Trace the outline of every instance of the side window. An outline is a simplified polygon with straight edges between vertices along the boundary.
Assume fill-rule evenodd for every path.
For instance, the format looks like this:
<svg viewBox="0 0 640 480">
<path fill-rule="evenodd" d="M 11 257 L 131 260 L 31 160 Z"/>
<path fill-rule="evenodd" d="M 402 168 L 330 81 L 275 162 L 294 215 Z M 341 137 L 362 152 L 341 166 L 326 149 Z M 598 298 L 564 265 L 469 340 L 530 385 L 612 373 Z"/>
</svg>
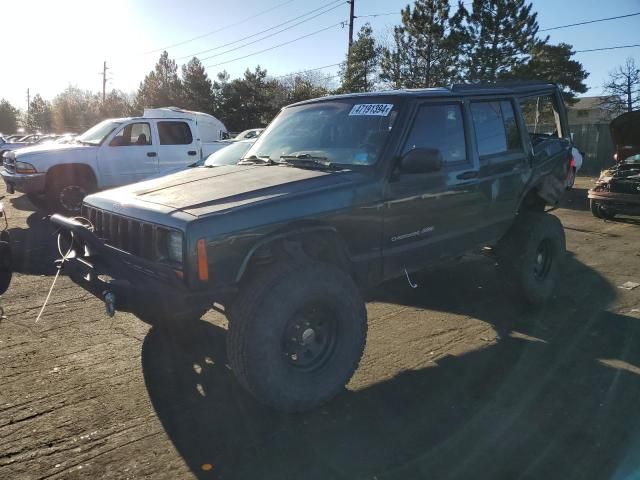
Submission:
<svg viewBox="0 0 640 480">
<path fill-rule="evenodd" d="M 559 137 L 559 132 L 561 132 L 560 119 L 555 103 L 554 97 L 550 95 L 543 95 L 539 96 L 528 97 L 520 99 L 520 105 L 528 132 L 535 144 L 535 138 L 548 137 Z"/>
<path fill-rule="evenodd" d="M 139 123 L 129 124 L 122 128 L 111 141 L 109 145 L 114 147 L 125 146 L 141 146 L 152 145 L 152 141 L 150 129 L 150 125 L 147 123 Z"/>
<path fill-rule="evenodd" d="M 481 102 L 471 102 L 471 109 L 479 155 L 484 156 L 508 152 L 509 151 L 522 150 L 522 147 L 517 126 L 512 104 L 508 101 L 485 101 Z"/>
<path fill-rule="evenodd" d="M 461 106 L 457 104 L 439 104 L 437 105 L 425 105 L 421 106 L 416 117 L 403 151 L 403 155 L 413 149 L 420 148 L 436 149 L 440 151 L 444 165 L 467 160 L 466 151 L 464 125 Z"/>
<path fill-rule="evenodd" d="M 158 130 L 160 142 L 161 145 L 188 145 L 192 143 L 193 139 L 190 127 L 186 122 L 174 121 L 160 121 L 158 124 Z"/>
</svg>

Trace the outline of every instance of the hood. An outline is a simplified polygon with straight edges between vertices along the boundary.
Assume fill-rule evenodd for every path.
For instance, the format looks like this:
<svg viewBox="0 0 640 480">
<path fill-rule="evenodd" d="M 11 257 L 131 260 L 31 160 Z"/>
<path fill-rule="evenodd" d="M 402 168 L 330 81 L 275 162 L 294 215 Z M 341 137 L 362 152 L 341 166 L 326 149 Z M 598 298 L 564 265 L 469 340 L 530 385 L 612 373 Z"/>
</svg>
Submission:
<svg viewBox="0 0 640 480">
<path fill-rule="evenodd" d="M 21 148 L 15 152 L 16 157 L 27 154 L 31 155 L 36 154 L 43 154 L 57 152 L 69 151 L 92 148 L 98 148 L 95 146 L 85 145 L 77 143 L 75 144 L 48 144 L 38 145 L 27 147 Z"/>
<path fill-rule="evenodd" d="M 625 113 L 617 117 L 610 122 L 609 127 L 613 144 L 617 146 L 636 146 L 640 145 L 640 110 Z"/>
<path fill-rule="evenodd" d="M 213 168 L 201 167 L 194 168 L 164 177 L 122 187 L 92 195 L 89 202 L 95 207 L 109 209 L 114 203 L 127 204 L 137 204 L 143 202 L 182 211 L 194 216 L 208 215 L 247 205 L 278 199 L 290 200 L 295 197 L 325 189 L 333 189 L 351 185 L 360 179 L 365 179 L 365 174 L 351 171 L 339 172 L 331 172 L 281 166 L 240 166 L 234 165 Z"/>
</svg>

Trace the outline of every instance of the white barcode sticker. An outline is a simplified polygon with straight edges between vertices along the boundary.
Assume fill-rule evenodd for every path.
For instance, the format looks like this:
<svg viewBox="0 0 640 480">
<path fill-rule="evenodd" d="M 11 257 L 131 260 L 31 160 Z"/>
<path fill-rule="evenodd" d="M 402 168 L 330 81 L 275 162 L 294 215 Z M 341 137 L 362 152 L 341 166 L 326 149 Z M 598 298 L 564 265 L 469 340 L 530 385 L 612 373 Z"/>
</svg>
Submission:
<svg viewBox="0 0 640 480">
<path fill-rule="evenodd" d="M 348 115 L 350 116 L 388 116 L 393 108 L 394 104 L 355 104 Z"/>
</svg>

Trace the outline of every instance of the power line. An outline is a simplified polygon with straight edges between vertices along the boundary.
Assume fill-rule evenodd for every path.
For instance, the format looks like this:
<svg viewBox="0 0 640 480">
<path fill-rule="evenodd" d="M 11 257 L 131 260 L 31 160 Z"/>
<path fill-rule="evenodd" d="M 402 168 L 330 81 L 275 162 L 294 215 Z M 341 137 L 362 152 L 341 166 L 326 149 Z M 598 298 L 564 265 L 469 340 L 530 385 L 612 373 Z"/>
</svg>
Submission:
<svg viewBox="0 0 640 480">
<path fill-rule="evenodd" d="M 609 47 L 598 48 L 581 50 L 575 50 L 575 53 L 581 53 L 599 51 L 612 50 L 619 49 L 636 47 L 640 47 L 640 44 L 633 44 L 629 45 L 625 45 Z"/>
<path fill-rule="evenodd" d="M 152 50 L 145 52 L 145 54 L 149 54 L 163 51 L 172 48 L 183 45 L 190 42 L 201 39 L 219 32 L 232 27 L 239 25 L 247 21 L 279 8 L 288 4 L 293 3 L 294 0 L 288 0 L 275 6 L 245 18 L 239 21 L 222 27 L 217 29 L 195 37 L 173 44 L 160 48 Z"/>
<path fill-rule="evenodd" d="M 286 42 L 281 43 L 265 49 L 251 53 L 246 55 L 222 62 L 216 64 L 208 65 L 204 68 L 211 68 L 230 63 L 250 57 L 256 55 L 284 46 L 309 37 L 344 24 L 346 23 L 343 21 L 324 28 L 296 38 Z"/>
<path fill-rule="evenodd" d="M 243 37 L 237 40 L 220 45 L 189 55 L 178 57 L 177 60 L 185 59 L 232 45 L 257 36 L 270 31 L 304 17 L 335 4 L 338 3 L 342 4 L 344 0 L 334 0 L 322 6 L 291 19 L 269 28 L 248 36 Z M 331 8 L 318 14 L 265 37 L 263 39 L 269 38 L 269 37 L 285 31 L 331 11 L 342 5 L 336 5 Z M 249 45 L 256 42 L 252 42 L 245 45 Z"/>
<path fill-rule="evenodd" d="M 275 79 L 284 78 L 292 76 L 316 71 L 341 65 L 343 63 L 341 62 L 333 64 L 332 64 L 301 71 L 293 72 L 287 74 L 274 77 Z"/>
<path fill-rule="evenodd" d="M 577 26 L 583 25 L 612 20 L 630 17 L 640 15 L 640 12 L 633 13 L 624 15 L 598 19 L 570 24 L 553 27 L 542 29 L 538 31 L 542 32 Z"/>
<path fill-rule="evenodd" d="M 293 28 L 299 25 L 331 11 L 337 8 L 343 6 L 340 4 L 313 16 L 299 22 L 290 26 L 257 39 L 250 42 L 245 43 L 241 45 L 207 57 L 200 59 L 202 61 L 208 60 L 213 58 L 218 57 L 237 50 L 241 49 L 245 47 L 262 41 L 284 32 Z M 342 0 L 339 1 L 342 3 Z"/>
</svg>

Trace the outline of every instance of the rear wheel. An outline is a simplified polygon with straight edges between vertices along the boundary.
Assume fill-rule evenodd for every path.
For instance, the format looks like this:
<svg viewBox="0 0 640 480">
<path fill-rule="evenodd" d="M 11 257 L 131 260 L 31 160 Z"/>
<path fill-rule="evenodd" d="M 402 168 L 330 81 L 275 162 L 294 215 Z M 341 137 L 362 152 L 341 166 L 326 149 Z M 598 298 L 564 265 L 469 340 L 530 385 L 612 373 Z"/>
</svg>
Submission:
<svg viewBox="0 0 640 480">
<path fill-rule="evenodd" d="M 576 176 L 576 169 L 575 167 L 571 167 L 567 178 L 567 182 L 566 189 L 569 190 L 573 188 L 575 182 Z"/>
<path fill-rule="evenodd" d="M 499 243 L 498 248 L 499 262 L 503 271 L 511 283 L 528 303 L 535 304 L 542 304 L 552 295 L 562 262 L 566 254 L 566 247 L 564 230 L 559 220 L 555 217 L 546 213 L 522 213 L 518 218 L 512 228 Z"/>
<path fill-rule="evenodd" d="M 358 366 L 366 341 L 367 319 L 364 301 L 357 287 L 348 275 L 336 267 L 309 260 L 301 262 L 280 263 L 267 268 L 248 281 L 230 313 L 227 349 L 230 366 L 241 384 L 261 402 L 284 411 L 305 411 L 324 403 L 342 391 Z"/>
</svg>

